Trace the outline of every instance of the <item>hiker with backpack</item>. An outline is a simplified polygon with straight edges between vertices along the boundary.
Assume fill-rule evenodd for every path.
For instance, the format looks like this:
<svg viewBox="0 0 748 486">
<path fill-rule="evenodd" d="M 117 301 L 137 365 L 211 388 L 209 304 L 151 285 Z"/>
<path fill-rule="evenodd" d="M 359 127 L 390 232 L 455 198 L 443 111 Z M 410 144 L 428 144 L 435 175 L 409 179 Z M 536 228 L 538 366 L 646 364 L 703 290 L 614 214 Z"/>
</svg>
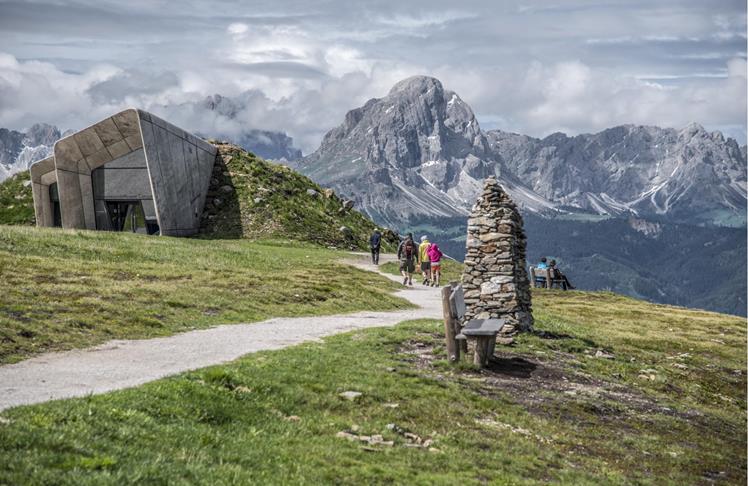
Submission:
<svg viewBox="0 0 748 486">
<path fill-rule="evenodd" d="M 431 286 L 439 286 L 440 284 L 441 270 L 440 272 L 441 264 L 441 259 L 443 256 L 443 254 L 436 243 L 432 243 L 429 248 L 427 253 L 430 261 L 431 282 Z"/>
<path fill-rule="evenodd" d="M 371 250 L 372 262 L 374 265 L 378 265 L 379 261 L 379 256 L 381 245 L 381 239 L 382 235 L 378 229 L 375 229 L 373 233 L 370 238 L 370 246 Z"/>
<path fill-rule="evenodd" d="M 422 285 L 430 285 L 431 279 L 430 261 L 428 255 L 428 251 L 430 247 L 430 243 L 427 236 L 423 235 L 421 238 L 421 242 L 419 246 L 418 255 L 420 263 L 420 268 L 423 278 Z"/>
<path fill-rule="evenodd" d="M 418 248 L 413 240 L 413 235 L 409 232 L 405 239 L 400 244 L 397 251 L 397 256 L 400 262 L 400 271 L 404 278 L 403 285 L 408 285 L 412 286 L 412 275 L 418 262 Z"/>
</svg>

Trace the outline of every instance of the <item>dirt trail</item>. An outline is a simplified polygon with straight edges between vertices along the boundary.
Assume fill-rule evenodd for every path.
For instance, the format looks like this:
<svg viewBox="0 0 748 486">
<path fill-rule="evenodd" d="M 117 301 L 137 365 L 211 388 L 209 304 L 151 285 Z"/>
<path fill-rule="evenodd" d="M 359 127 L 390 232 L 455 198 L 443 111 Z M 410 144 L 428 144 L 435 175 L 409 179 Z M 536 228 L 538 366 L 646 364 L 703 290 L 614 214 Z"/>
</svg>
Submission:
<svg viewBox="0 0 748 486">
<path fill-rule="evenodd" d="M 405 320 L 441 317 L 441 303 L 438 289 L 425 287 L 415 284 L 413 288 L 399 290 L 396 295 L 420 306 L 415 309 L 387 312 L 362 312 L 340 315 L 291 318 L 277 318 L 249 324 L 223 325 L 208 329 L 188 332 L 169 337 L 143 340 L 114 340 L 93 348 L 41 355 L 15 364 L 0 366 L 0 410 L 15 406 L 101 393 L 134 386 L 185 371 L 227 362 L 249 353 L 283 348 L 330 335 L 356 329 L 381 326 L 392 326 Z M 364 256 L 359 255 L 350 264 L 365 270 L 374 271 L 397 281 L 398 277 L 381 273 L 375 266 L 367 264 Z M 382 263 L 393 260 L 392 255 L 382 255 Z"/>
</svg>

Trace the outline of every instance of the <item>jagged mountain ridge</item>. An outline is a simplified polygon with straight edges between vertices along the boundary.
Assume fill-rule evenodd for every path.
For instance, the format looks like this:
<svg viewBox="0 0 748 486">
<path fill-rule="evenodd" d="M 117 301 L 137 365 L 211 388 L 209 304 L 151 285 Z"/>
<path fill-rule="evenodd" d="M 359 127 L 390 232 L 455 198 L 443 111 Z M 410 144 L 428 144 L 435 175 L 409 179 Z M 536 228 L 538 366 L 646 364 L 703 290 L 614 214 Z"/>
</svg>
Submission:
<svg viewBox="0 0 748 486">
<path fill-rule="evenodd" d="M 343 123 L 326 134 L 319 149 L 294 165 L 311 178 L 354 198 L 362 210 L 377 220 L 393 225 L 422 216 L 447 216 L 465 215 L 482 185 L 482 180 L 489 175 L 495 175 L 520 206 L 536 211 L 552 210 L 554 204 L 533 193 L 506 169 L 500 157 L 493 152 L 470 107 L 454 92 L 447 90 L 434 78 L 418 76 L 398 82 L 384 98 L 370 100 L 362 107 L 349 111 Z"/>
<path fill-rule="evenodd" d="M 34 125 L 24 132 L 0 128 L 0 182 L 15 173 L 27 169 L 30 163 L 48 157 L 52 152 L 54 144 L 62 135 L 57 127 L 42 123 Z"/>
<path fill-rule="evenodd" d="M 693 123 L 681 130 L 648 126 L 624 125 L 611 128 L 598 133 L 573 136 L 557 133 L 541 139 L 495 130 L 487 132 L 491 147 L 501 155 L 506 165 L 521 179 L 531 185 L 533 191 L 566 207 L 614 215 L 631 213 L 685 222 L 710 223 L 743 217 L 746 209 L 746 159 L 736 141 L 717 132 L 709 133 L 698 124 Z"/>
<path fill-rule="evenodd" d="M 363 106 L 348 112 L 343 123 L 326 134 L 318 150 L 293 165 L 319 183 L 333 188 L 354 198 L 362 210 L 378 221 L 395 226 L 426 217 L 464 215 L 477 196 L 482 178 L 495 174 L 521 208 L 540 214 L 581 211 L 616 216 L 624 213 L 679 222 L 745 225 L 746 191 L 746 152 L 732 139 L 726 139 L 718 132 L 710 134 L 695 123 L 681 130 L 626 125 L 609 129 L 599 133 L 569 137 L 560 133 L 541 139 L 498 131 L 482 132 L 470 107 L 455 93 L 445 89 L 436 78 L 416 76 L 398 82 L 384 98 L 370 100 Z"/>
</svg>

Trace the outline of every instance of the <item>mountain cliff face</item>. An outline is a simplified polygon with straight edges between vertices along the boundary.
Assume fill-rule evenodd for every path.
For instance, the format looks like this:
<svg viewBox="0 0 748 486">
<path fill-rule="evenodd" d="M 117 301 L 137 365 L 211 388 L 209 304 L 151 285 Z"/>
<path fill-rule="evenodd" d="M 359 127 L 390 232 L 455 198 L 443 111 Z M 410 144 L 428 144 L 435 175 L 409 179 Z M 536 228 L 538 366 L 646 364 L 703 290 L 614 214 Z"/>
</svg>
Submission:
<svg viewBox="0 0 748 486">
<path fill-rule="evenodd" d="M 52 152 L 54 143 L 61 137 L 61 133 L 56 127 L 46 124 L 34 124 L 27 132 L 22 132 L 0 128 L 0 181 L 19 171 L 26 170 L 31 162 L 48 157 Z"/>
<path fill-rule="evenodd" d="M 613 215 L 628 213 L 682 222 L 744 225 L 746 205 L 746 160 L 735 140 L 724 138 L 720 132 L 707 133 L 700 125 L 694 123 L 681 130 L 629 125 L 619 126 L 594 134 L 585 134 L 572 137 L 559 133 L 540 139 L 499 131 L 487 132 L 491 148 L 499 154 L 512 172 L 531 186 L 533 191 L 566 207 Z"/>
<path fill-rule="evenodd" d="M 326 134 L 318 150 L 295 164 L 303 173 L 320 182 L 354 198 L 361 210 L 378 220 L 391 225 L 423 216 L 464 216 L 482 187 L 482 179 L 494 174 L 519 205 L 538 212 L 552 208 L 554 204 L 534 194 L 506 169 L 500 157 L 493 152 L 470 107 L 454 92 L 447 90 L 435 78 L 416 76 L 397 83 L 385 98 L 369 100 L 364 106 L 348 112 L 343 123 Z"/>
<path fill-rule="evenodd" d="M 470 107 L 433 77 L 417 76 L 398 82 L 385 98 L 369 100 L 364 106 L 350 111 L 341 125 L 326 134 L 319 149 L 294 165 L 315 180 L 353 197 L 363 211 L 381 222 L 395 226 L 427 217 L 464 216 L 479 192 L 483 178 L 495 174 L 521 209 L 539 214 L 586 213 L 639 216 L 678 222 L 744 226 L 746 206 L 746 152 L 732 139 L 725 139 L 719 132 L 709 133 L 695 123 L 681 130 L 625 125 L 597 133 L 569 137 L 560 132 L 541 139 L 496 130 L 483 133 Z"/>
</svg>

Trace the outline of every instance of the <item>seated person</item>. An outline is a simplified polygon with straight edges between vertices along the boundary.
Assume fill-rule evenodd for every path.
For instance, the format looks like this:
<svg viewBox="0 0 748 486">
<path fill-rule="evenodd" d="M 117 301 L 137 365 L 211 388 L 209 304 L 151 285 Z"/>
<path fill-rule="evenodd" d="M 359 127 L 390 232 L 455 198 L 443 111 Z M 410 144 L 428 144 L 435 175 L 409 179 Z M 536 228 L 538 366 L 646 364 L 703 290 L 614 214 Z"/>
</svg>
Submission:
<svg viewBox="0 0 748 486">
<path fill-rule="evenodd" d="M 546 281 L 545 276 L 540 276 L 536 274 L 534 283 L 536 287 L 537 286 L 545 287 Z M 546 257 L 542 257 L 540 261 L 536 267 L 536 269 L 541 270 L 547 270 L 548 266 Z"/>
<path fill-rule="evenodd" d="M 553 270 L 554 273 L 553 280 L 561 280 L 561 283 L 563 290 L 574 289 L 576 288 L 570 283 L 568 279 L 558 268 L 555 259 L 552 259 L 550 263 L 549 268 Z"/>
</svg>

